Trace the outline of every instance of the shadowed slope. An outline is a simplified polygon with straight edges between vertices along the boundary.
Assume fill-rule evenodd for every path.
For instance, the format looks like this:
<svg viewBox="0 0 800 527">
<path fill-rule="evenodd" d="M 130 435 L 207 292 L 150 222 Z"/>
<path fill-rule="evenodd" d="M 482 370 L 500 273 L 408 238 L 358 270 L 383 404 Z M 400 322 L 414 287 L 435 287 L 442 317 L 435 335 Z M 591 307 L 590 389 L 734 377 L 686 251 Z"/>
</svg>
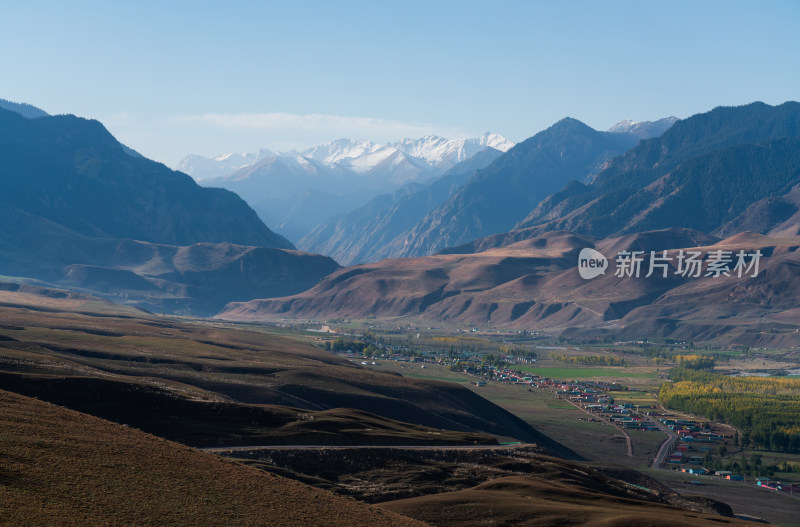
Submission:
<svg viewBox="0 0 800 527">
<path fill-rule="evenodd" d="M 0 291 L 0 312 L 4 325 L 0 330 L 0 387 L 42 398 L 112 420 L 130 424 L 192 444 L 279 444 L 289 442 L 289 436 L 304 444 L 357 444 L 482 443 L 494 441 L 489 434 L 535 443 L 558 454 L 571 457 L 576 455 L 543 435 L 522 420 L 455 383 L 408 378 L 371 370 L 299 341 L 264 333 L 199 322 L 173 320 L 150 316 L 87 298 L 63 299 Z"/>
<path fill-rule="evenodd" d="M 0 470 L 0 524 L 20 526 L 58 525 L 257 525 L 305 527 L 311 525 L 370 526 L 420 526 L 424 524 L 284 478 L 238 464 L 131 429 L 43 402 L 0 390 L 0 448 L 2 463 Z"/>
</svg>

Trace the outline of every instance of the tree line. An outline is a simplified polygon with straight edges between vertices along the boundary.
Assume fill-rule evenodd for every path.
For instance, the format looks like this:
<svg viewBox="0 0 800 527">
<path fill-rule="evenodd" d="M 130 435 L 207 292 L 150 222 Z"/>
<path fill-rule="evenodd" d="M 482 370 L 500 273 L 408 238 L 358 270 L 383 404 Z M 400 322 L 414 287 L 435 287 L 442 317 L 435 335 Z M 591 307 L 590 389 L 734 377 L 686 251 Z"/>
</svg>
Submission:
<svg viewBox="0 0 800 527">
<path fill-rule="evenodd" d="M 670 373 L 671 382 L 662 384 L 659 396 L 661 403 L 668 408 L 706 417 L 712 420 L 728 423 L 742 430 L 740 442 L 744 447 L 753 446 L 770 451 L 800 453 L 800 380 L 777 378 L 745 377 L 734 377 L 686 368 L 674 368 Z"/>
<path fill-rule="evenodd" d="M 571 355 L 550 353 L 551 360 L 552 359 L 575 364 L 595 365 L 614 366 L 625 366 L 625 361 L 623 359 L 609 355 Z"/>
</svg>

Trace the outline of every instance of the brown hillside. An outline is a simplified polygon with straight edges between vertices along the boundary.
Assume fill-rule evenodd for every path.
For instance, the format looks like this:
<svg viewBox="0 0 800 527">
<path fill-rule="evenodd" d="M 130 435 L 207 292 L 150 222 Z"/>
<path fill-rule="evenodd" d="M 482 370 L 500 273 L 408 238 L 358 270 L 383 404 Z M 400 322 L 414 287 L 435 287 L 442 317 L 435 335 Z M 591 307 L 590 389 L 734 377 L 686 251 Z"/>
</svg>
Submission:
<svg viewBox="0 0 800 527">
<path fill-rule="evenodd" d="M 610 495 L 602 486 L 603 482 L 570 474 L 568 479 L 555 468 L 551 474 L 539 476 L 513 476 L 494 479 L 471 489 L 395 501 L 381 504 L 384 509 L 418 518 L 441 527 L 455 526 L 466 527 L 487 525 L 542 526 L 559 526 L 566 525 L 598 527 L 690 527 L 729 525 L 733 526 L 756 525 L 740 520 L 678 509 L 663 504 L 649 503 L 641 499 Z"/>
<path fill-rule="evenodd" d="M 163 437 L 197 446 L 272 444 L 467 444 L 493 442 L 496 435 L 536 443 L 567 456 L 571 454 L 513 415 L 455 383 L 410 378 L 368 369 L 301 341 L 265 333 L 262 329 L 231 328 L 221 324 L 159 317 L 89 298 L 57 298 L 57 290 L 44 297 L 33 293 L 0 291 L 0 387 L 121 423 L 132 425 Z"/>
<path fill-rule="evenodd" d="M 12 526 L 74 525 L 192 525 L 289 526 L 306 527 L 311 525 L 370 526 L 422 526 L 420 522 L 290 480 L 148 435 L 139 431 L 26 397 L 0 390 L 0 524 Z"/>
<path fill-rule="evenodd" d="M 453 250 L 453 254 L 442 254 L 429 257 L 390 260 L 342 269 L 327 277 L 314 288 L 294 296 L 230 304 L 218 316 L 224 319 L 250 321 L 291 318 L 321 318 L 412 317 L 470 325 L 579 331 L 606 330 L 634 338 L 661 336 L 691 340 L 752 345 L 796 345 L 800 339 L 794 331 L 800 327 L 786 312 L 796 308 L 793 291 L 800 276 L 800 236 L 767 236 L 744 232 L 723 241 L 690 229 L 668 229 L 601 239 L 558 233 L 516 241 L 499 236 Z M 650 251 L 670 250 L 674 259 L 677 249 L 748 251 L 760 250 L 763 256 L 758 277 L 685 278 L 675 275 L 674 268 L 666 279 L 656 275 L 645 279 Z M 583 247 L 594 247 L 609 258 L 610 267 L 604 276 L 583 280 L 577 270 L 577 255 Z M 614 257 L 621 250 L 647 251 L 640 278 L 614 276 Z"/>
</svg>

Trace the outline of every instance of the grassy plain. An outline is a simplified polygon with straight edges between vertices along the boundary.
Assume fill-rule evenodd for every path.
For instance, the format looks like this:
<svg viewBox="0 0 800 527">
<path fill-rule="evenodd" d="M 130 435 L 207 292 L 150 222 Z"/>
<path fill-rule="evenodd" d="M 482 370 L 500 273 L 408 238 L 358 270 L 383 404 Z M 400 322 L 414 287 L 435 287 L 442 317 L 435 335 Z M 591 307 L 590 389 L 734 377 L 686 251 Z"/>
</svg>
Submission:
<svg viewBox="0 0 800 527">
<path fill-rule="evenodd" d="M 424 369 L 408 363 L 385 361 L 374 367 L 386 371 L 390 371 L 413 377 L 435 377 L 458 382 L 483 397 L 513 413 L 554 440 L 566 446 L 583 457 L 603 463 L 611 462 L 632 468 L 643 468 L 648 465 L 654 445 L 662 442 L 666 435 L 658 432 L 642 432 L 633 441 L 634 458 L 627 457 L 624 437 L 619 430 L 604 423 L 589 421 L 590 415 L 564 400 L 556 398 L 551 391 L 544 389 L 530 389 L 526 386 L 490 381 L 484 386 L 478 387 L 473 385 L 475 378 L 460 372 L 453 372 L 442 366 L 426 364 Z M 642 392 L 629 392 L 638 395 Z"/>
</svg>

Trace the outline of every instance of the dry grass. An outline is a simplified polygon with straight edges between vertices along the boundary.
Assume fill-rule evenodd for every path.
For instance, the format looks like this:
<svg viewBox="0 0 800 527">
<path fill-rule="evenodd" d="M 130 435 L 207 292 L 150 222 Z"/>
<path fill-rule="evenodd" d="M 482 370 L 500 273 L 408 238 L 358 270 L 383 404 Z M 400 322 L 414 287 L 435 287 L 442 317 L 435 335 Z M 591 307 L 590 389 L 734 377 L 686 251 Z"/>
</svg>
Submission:
<svg viewBox="0 0 800 527">
<path fill-rule="evenodd" d="M 358 526 L 422 525 L 417 522 L 283 478 L 235 463 L 128 428 L 8 392 L 0 391 L 0 524 L 11 526 L 76 525 L 244 525 L 295 526 L 323 525 Z"/>
<path fill-rule="evenodd" d="M 200 321 L 158 317 L 96 301 L 50 298 L 18 293 L 4 293 L 0 306 L 0 387 L 43 399 L 110 420 L 130 424 L 156 434 L 193 445 L 310 443 L 353 444 L 484 443 L 493 439 L 487 433 L 503 419 L 513 427 L 511 415 L 497 417 L 499 410 L 463 388 L 447 383 L 410 379 L 362 368 L 325 351 L 292 339 Z M 511 436 L 516 432 L 499 429 L 497 433 Z"/>
<path fill-rule="evenodd" d="M 729 525 L 733 526 L 756 525 L 745 521 L 677 509 L 666 505 L 645 502 L 623 497 L 613 497 L 570 482 L 531 476 L 513 476 L 490 481 L 471 489 L 397 501 L 381 504 L 385 509 L 418 518 L 441 527 L 453 526 L 464 527 L 493 525 L 542 526 L 580 525 L 598 527 L 689 527 Z"/>
</svg>

